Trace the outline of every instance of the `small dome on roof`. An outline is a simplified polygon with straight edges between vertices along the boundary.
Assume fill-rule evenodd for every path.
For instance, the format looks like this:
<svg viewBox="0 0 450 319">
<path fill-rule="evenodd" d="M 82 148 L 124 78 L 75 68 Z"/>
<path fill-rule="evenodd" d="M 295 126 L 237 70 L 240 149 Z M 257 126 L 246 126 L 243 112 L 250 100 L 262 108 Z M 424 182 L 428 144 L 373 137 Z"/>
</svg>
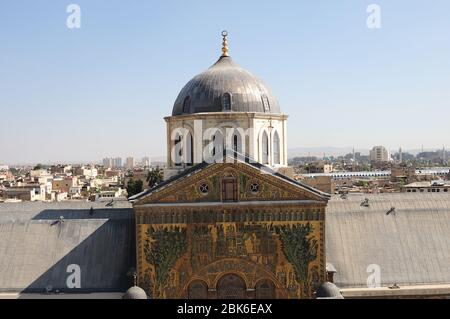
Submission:
<svg viewBox="0 0 450 319">
<path fill-rule="evenodd" d="M 323 282 L 318 288 L 315 293 L 316 298 L 319 299 L 344 299 L 338 287 L 334 284 L 330 282 Z"/>
<path fill-rule="evenodd" d="M 127 290 L 123 297 L 123 299 L 148 299 L 148 298 L 144 290 L 141 288 L 137 286 L 133 286 Z"/>
</svg>

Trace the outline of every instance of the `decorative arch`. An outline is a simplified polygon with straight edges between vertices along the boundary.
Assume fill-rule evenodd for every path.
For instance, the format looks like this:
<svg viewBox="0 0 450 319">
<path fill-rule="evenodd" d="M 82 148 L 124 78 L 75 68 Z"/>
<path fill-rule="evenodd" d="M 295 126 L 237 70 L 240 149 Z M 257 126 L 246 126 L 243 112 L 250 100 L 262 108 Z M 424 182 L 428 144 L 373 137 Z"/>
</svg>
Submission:
<svg viewBox="0 0 450 319">
<path fill-rule="evenodd" d="M 185 145 L 186 150 L 184 151 L 185 155 L 184 162 L 188 165 L 193 165 L 194 161 L 194 151 L 193 134 L 192 136 L 191 132 L 188 132 L 186 136 Z"/>
<path fill-rule="evenodd" d="M 240 275 L 233 273 L 228 273 L 223 275 L 218 279 L 216 287 L 217 293 L 217 299 L 243 299 L 246 297 L 246 293 L 247 287 L 244 279 Z"/>
<path fill-rule="evenodd" d="M 173 159 L 175 166 L 181 166 L 182 164 L 182 157 L 183 153 L 182 142 L 182 136 L 181 134 L 177 132 L 175 136 L 174 143 L 174 150 Z"/>
<path fill-rule="evenodd" d="M 258 299 L 275 299 L 276 297 L 275 285 L 272 280 L 268 279 L 260 279 L 255 285 L 255 298 Z"/>
<path fill-rule="evenodd" d="M 208 286 L 206 282 L 202 280 L 196 279 L 195 279 L 188 284 L 187 293 L 187 298 L 190 299 L 207 299 L 208 297 Z"/>
<path fill-rule="evenodd" d="M 246 133 L 244 129 L 240 127 L 236 127 L 236 123 L 223 123 L 226 125 L 222 125 L 222 129 L 225 133 L 225 141 L 224 139 L 225 144 L 226 154 L 230 156 L 234 156 L 234 158 L 237 158 L 239 154 L 245 154 L 246 150 L 245 151 L 246 137 Z"/>
<path fill-rule="evenodd" d="M 211 156 L 215 159 L 221 159 L 223 155 L 224 136 L 221 130 L 219 129 L 218 129 L 212 134 L 211 141 L 213 144 L 213 146 L 211 150 Z"/>
<path fill-rule="evenodd" d="M 184 286 L 184 288 L 179 297 L 180 298 L 185 298 L 189 284 L 195 280 L 202 280 L 207 283 L 209 288 L 216 288 L 220 278 L 227 274 L 234 274 L 239 276 L 244 280 L 246 288 L 255 288 L 257 283 L 263 280 L 268 280 L 273 283 L 277 298 L 288 298 L 288 294 L 286 289 L 276 276 L 262 265 L 251 261 L 240 258 L 221 258 L 221 259 L 214 261 L 200 269 L 192 276 L 192 280 L 187 282 Z M 208 274 L 219 274 L 212 278 Z M 251 273 L 247 273 L 249 269 L 251 269 Z M 232 270 L 229 268 L 232 264 Z"/>
<path fill-rule="evenodd" d="M 175 166 L 181 166 L 183 163 L 187 165 L 193 165 L 194 161 L 194 144 L 193 135 L 190 129 L 184 127 L 176 130 L 173 142 L 174 144 L 174 149 L 172 155 Z"/>
<path fill-rule="evenodd" d="M 274 165 L 282 163 L 281 162 L 281 155 L 280 140 L 278 132 L 275 130 L 273 137 L 273 163 Z"/>
</svg>

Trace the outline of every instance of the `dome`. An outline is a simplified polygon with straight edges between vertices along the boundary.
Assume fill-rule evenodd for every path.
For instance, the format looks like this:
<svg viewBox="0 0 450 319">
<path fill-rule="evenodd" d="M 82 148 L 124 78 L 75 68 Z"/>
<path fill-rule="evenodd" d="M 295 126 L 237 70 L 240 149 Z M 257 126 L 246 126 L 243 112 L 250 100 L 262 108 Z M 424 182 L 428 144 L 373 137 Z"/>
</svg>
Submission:
<svg viewBox="0 0 450 319">
<path fill-rule="evenodd" d="M 186 84 L 179 94 L 174 104 L 172 116 L 205 112 L 259 112 L 264 113 L 279 114 L 280 110 L 278 102 L 269 89 L 261 80 L 239 66 L 227 55 L 222 55 L 216 63 L 204 72 L 196 76 Z"/>
<path fill-rule="evenodd" d="M 147 296 L 144 290 L 141 288 L 137 286 L 133 286 L 127 290 L 123 297 L 123 299 L 147 299 Z"/>
<path fill-rule="evenodd" d="M 334 284 L 330 282 L 323 282 L 318 288 L 315 293 L 317 299 L 343 299 L 343 297 L 338 287 Z"/>
</svg>

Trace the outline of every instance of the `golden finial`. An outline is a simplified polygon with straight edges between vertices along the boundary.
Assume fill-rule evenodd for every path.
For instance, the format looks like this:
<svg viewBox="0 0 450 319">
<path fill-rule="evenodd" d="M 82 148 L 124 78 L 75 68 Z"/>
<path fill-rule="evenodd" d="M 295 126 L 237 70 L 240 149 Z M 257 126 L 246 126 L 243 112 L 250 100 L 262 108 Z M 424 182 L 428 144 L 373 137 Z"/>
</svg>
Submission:
<svg viewBox="0 0 450 319">
<path fill-rule="evenodd" d="M 223 38 L 222 47 L 222 56 L 228 56 L 228 46 L 227 39 L 228 33 L 225 29 L 221 34 Z"/>
</svg>

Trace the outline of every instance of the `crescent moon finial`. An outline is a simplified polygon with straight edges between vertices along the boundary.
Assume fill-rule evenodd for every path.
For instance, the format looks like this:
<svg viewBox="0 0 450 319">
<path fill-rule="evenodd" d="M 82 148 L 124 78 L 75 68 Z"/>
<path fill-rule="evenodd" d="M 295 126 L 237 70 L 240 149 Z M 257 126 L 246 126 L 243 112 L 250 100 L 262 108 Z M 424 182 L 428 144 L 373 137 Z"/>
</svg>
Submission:
<svg viewBox="0 0 450 319">
<path fill-rule="evenodd" d="M 228 56 L 228 44 L 227 39 L 228 33 L 225 29 L 221 34 L 223 38 L 222 47 L 222 56 Z"/>
</svg>

